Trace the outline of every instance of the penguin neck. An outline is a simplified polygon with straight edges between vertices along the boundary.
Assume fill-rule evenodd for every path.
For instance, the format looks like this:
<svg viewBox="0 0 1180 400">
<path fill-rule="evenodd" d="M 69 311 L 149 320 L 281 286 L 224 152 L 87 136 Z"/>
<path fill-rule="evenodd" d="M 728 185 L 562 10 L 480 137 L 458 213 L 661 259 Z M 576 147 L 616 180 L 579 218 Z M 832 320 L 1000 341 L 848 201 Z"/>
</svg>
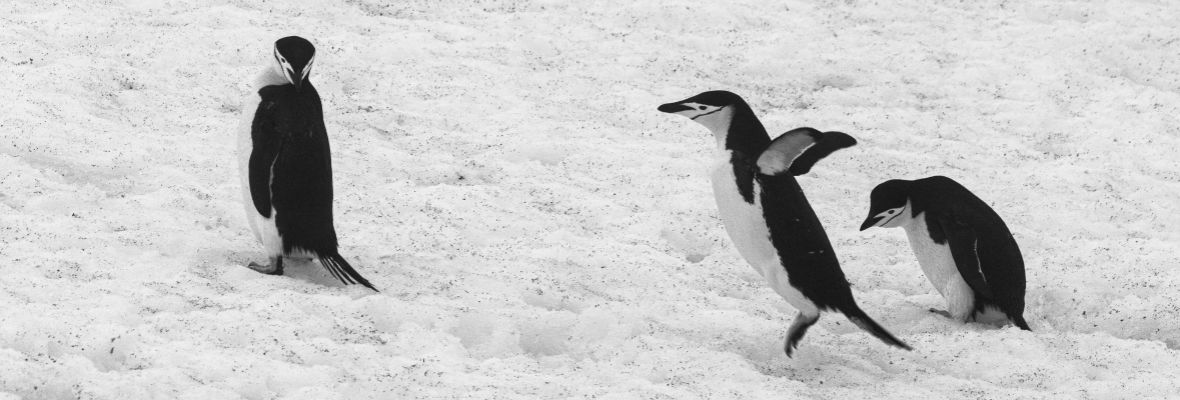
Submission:
<svg viewBox="0 0 1180 400">
<path fill-rule="evenodd" d="M 733 112 L 731 108 L 725 107 L 713 113 L 699 116 L 693 117 L 693 121 L 698 123 L 710 130 L 718 144 L 720 148 L 724 149 L 724 143 L 728 134 L 729 128 L 732 123 Z"/>
<path fill-rule="evenodd" d="M 269 86 L 289 84 L 285 77 L 279 73 L 272 67 L 267 67 L 260 72 L 256 77 L 254 83 L 254 89 L 260 89 Z"/>
<path fill-rule="evenodd" d="M 914 209 L 914 205 L 911 200 L 907 199 L 906 206 L 893 221 L 891 221 L 884 227 L 901 227 L 908 231 L 909 231 L 917 227 L 918 223 L 922 218 L 922 212 Z"/>
<path fill-rule="evenodd" d="M 756 157 L 769 146 L 771 141 L 765 128 L 747 104 L 743 102 L 728 107 L 733 109 L 731 118 L 722 131 L 713 130 L 720 149 L 741 153 L 751 157 Z"/>
</svg>

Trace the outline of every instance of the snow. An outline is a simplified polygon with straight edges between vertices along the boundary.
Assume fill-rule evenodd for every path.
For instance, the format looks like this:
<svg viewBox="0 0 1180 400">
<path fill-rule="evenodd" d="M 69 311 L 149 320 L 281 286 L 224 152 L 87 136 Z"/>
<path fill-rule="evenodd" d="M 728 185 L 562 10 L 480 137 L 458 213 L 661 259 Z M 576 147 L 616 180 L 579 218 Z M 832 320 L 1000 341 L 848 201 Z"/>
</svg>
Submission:
<svg viewBox="0 0 1180 400">
<path fill-rule="evenodd" d="M 1112 399 L 1180 397 L 1180 201 L 1180 3 L 1155 1 L 895 2 L 843 1 L 728 2 L 491 0 L 474 2 L 374 1 L 55 2 L 12 0 L 0 4 L 0 86 L 10 92 L 0 113 L 0 393 L 0 398 L 59 399 L 646 398 Z M 793 360 L 780 353 L 783 336 L 795 314 L 737 254 L 722 229 L 706 174 L 714 146 L 708 130 L 654 108 L 711 88 L 743 94 L 773 133 L 801 126 L 847 132 L 861 142 L 822 161 L 800 181 L 825 226 L 863 309 L 910 345 L 912 353 L 887 347 L 837 315 L 826 315 L 811 329 Z M 273 40 L 293 33 L 312 39 L 320 51 L 312 78 L 322 94 L 334 151 L 337 226 L 344 256 L 383 293 L 337 285 L 313 264 L 293 265 L 290 277 L 261 276 L 244 265 L 265 258 L 242 213 L 233 133 L 250 80 L 267 59 Z M 1035 331 L 954 322 L 926 311 L 944 303 L 926 280 L 900 230 L 858 230 L 873 185 L 890 178 L 910 178 L 950 175 L 990 203 L 1014 231 L 1028 267 L 1027 318 Z"/>
</svg>

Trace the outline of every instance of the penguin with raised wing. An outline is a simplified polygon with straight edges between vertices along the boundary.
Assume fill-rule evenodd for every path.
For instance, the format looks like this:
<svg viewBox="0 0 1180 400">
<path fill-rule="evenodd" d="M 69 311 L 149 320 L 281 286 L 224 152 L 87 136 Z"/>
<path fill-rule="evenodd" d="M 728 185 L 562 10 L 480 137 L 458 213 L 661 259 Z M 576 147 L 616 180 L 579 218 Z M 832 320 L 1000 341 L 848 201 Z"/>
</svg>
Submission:
<svg viewBox="0 0 1180 400">
<path fill-rule="evenodd" d="M 265 248 L 270 260 L 269 266 L 250 262 L 250 268 L 266 274 L 282 275 L 284 257 L 313 257 L 337 279 L 346 284 L 359 284 L 377 290 L 340 255 L 333 220 L 333 188 L 330 149 L 319 96 L 309 77 L 315 58 L 315 48 L 308 40 L 292 35 L 275 42 L 271 62 L 255 80 L 253 91 L 243 108 L 245 115 L 239 127 L 238 150 L 245 206 L 252 231 Z"/>
<path fill-rule="evenodd" d="M 717 142 L 719 157 L 710 175 L 721 219 L 737 250 L 798 313 L 786 336 L 784 350 L 790 357 L 809 327 L 816 323 L 822 311 L 839 311 L 856 325 L 890 345 L 906 349 L 911 348 L 885 330 L 858 307 L 825 231 L 795 178 L 808 172 L 817 161 L 837 150 L 855 145 L 854 138 L 839 132 L 823 132 L 810 128 L 800 128 L 787 132 L 772 141 L 761 123 L 742 97 L 727 91 L 708 91 L 681 101 L 660 105 L 659 111 L 685 116 L 711 130 Z"/>
<path fill-rule="evenodd" d="M 1031 330 L 1023 316 L 1026 280 L 1023 259 L 1015 239 L 999 215 L 982 200 L 956 181 L 942 175 L 915 180 L 889 180 L 875 187 L 871 193 L 869 214 L 861 227 L 862 231 L 871 227 L 902 227 L 925 275 L 947 302 L 947 311 L 931 310 L 961 321 L 971 321 L 992 309 L 1002 312 L 1014 325 L 1024 330 Z"/>
</svg>

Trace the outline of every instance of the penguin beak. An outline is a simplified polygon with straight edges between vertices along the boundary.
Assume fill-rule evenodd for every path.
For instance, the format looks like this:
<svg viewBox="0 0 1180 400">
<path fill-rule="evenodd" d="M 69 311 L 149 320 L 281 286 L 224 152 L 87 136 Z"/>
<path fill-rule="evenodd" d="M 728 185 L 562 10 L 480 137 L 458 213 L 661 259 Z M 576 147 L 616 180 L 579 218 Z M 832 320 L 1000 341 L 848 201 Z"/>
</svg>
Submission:
<svg viewBox="0 0 1180 400">
<path fill-rule="evenodd" d="M 902 216 L 903 213 L 908 212 L 908 206 L 893 208 L 878 211 L 876 210 L 871 210 L 867 218 L 861 226 L 860 230 L 863 231 L 874 226 L 886 226 L 894 220 Z"/>
<path fill-rule="evenodd" d="M 302 72 L 297 70 L 284 68 L 283 71 L 284 76 L 288 82 L 294 86 L 297 91 L 301 89 L 304 82 L 304 76 L 305 76 Z"/>
<path fill-rule="evenodd" d="M 658 111 L 666 113 L 677 113 L 689 110 L 693 110 L 693 108 L 679 103 L 668 103 L 662 105 L 658 107 Z"/>
<path fill-rule="evenodd" d="M 300 91 L 304 82 L 304 76 L 301 71 L 292 71 L 290 74 L 290 81 L 295 87 L 297 91 Z"/>
<path fill-rule="evenodd" d="M 869 228 L 874 226 L 884 218 L 882 217 L 875 217 L 870 214 L 862 224 L 859 231 L 863 231 Z"/>
</svg>

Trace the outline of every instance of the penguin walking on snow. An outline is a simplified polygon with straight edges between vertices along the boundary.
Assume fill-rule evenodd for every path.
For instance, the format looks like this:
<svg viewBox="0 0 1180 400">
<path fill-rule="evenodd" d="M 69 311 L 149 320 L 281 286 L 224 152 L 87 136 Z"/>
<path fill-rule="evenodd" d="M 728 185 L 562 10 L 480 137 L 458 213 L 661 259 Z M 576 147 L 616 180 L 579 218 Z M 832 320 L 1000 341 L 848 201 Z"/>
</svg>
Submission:
<svg viewBox="0 0 1180 400">
<path fill-rule="evenodd" d="M 1002 312 L 1014 325 L 1024 330 L 1031 330 L 1023 316 L 1026 280 L 1023 260 L 1015 239 L 998 214 L 983 201 L 954 180 L 940 175 L 912 181 L 892 180 L 882 183 L 872 190 L 869 214 L 861 227 L 862 231 L 871 227 L 903 227 L 923 272 L 947 302 L 947 311 L 930 310 L 961 321 L 975 320 L 978 316 L 992 309 Z"/>
<path fill-rule="evenodd" d="M 254 88 L 256 94 L 249 97 L 244 107 L 245 115 L 239 130 L 238 142 L 242 184 L 249 223 L 257 239 L 261 241 L 270 259 L 270 265 L 249 264 L 252 269 L 267 274 L 282 275 L 284 257 L 314 257 L 336 278 L 346 284 L 359 284 L 377 290 L 339 255 L 333 220 L 333 188 L 329 142 L 323 118 L 320 97 L 308 78 L 315 59 L 315 48 L 308 40 L 291 35 L 275 42 L 271 64 L 256 78 Z"/>
<path fill-rule="evenodd" d="M 659 111 L 685 116 L 710 129 L 717 141 L 719 158 L 712 171 L 711 178 L 722 221 L 737 250 L 768 282 L 772 288 L 799 312 L 785 338 L 784 351 L 790 357 L 809 327 L 816 323 L 821 311 L 839 311 L 858 326 L 888 344 L 909 350 L 908 346 L 875 322 L 858 307 L 826 234 L 794 176 L 807 173 L 818 160 L 839 149 L 856 145 L 853 138 L 841 132 L 821 132 L 811 128 L 799 128 L 783 134 L 773 141 L 745 101 L 737 95 L 726 91 L 708 91 L 678 102 L 660 105 Z"/>
</svg>

